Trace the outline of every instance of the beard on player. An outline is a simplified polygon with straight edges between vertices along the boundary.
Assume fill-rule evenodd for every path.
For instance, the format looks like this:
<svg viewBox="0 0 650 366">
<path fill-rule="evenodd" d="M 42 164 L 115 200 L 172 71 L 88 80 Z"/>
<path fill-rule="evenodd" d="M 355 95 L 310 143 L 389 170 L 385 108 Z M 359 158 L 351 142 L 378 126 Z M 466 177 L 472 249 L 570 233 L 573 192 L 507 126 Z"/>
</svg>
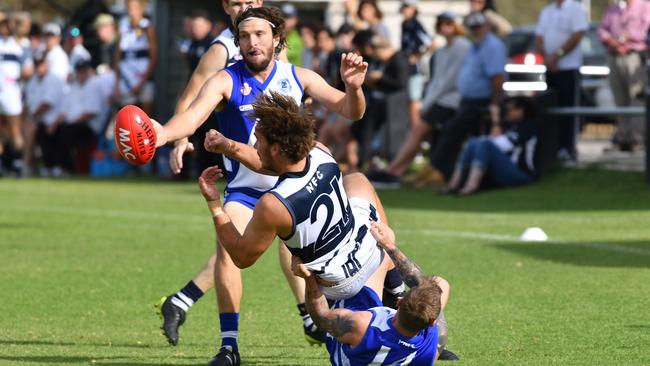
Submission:
<svg viewBox="0 0 650 366">
<path fill-rule="evenodd" d="M 273 45 L 272 45 L 264 50 L 260 48 L 253 48 L 246 53 L 243 57 L 245 63 L 248 69 L 254 72 L 260 72 L 265 70 L 268 66 L 272 60 L 274 56 L 274 49 Z"/>
</svg>

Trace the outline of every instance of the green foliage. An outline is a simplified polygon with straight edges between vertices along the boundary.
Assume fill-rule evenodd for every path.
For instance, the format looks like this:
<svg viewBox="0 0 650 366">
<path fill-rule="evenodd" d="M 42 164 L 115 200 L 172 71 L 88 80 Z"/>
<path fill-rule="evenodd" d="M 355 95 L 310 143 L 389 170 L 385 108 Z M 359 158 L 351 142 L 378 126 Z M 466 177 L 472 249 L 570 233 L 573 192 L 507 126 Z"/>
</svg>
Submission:
<svg viewBox="0 0 650 366">
<path fill-rule="evenodd" d="M 647 317 L 650 288 L 650 211 L 650 189 L 639 174 L 587 171 L 560 171 L 534 187 L 486 192 L 469 198 L 441 197 L 431 191 L 401 190 L 380 192 L 403 251 L 414 258 L 427 273 L 442 275 L 452 284 L 452 296 L 446 315 L 450 325 L 450 348 L 461 356 L 463 365 L 540 365 L 647 364 L 650 324 Z M 181 343 L 176 348 L 167 345 L 159 330 L 160 323 L 152 307 L 161 297 L 179 289 L 199 270 L 214 248 L 214 234 L 210 217 L 195 184 L 177 184 L 146 181 L 36 180 L 0 181 L 0 286 L 3 296 L 0 320 L 0 365 L 204 365 L 217 350 L 218 322 L 212 290 L 192 308 L 181 331 Z M 308 346 L 302 337 L 301 321 L 278 264 L 275 244 L 253 267 L 244 271 L 244 294 L 239 341 L 245 365 L 327 365 L 326 349 Z M 522 243 L 516 239 L 526 227 L 541 226 L 551 239 L 544 243 Z"/>
</svg>

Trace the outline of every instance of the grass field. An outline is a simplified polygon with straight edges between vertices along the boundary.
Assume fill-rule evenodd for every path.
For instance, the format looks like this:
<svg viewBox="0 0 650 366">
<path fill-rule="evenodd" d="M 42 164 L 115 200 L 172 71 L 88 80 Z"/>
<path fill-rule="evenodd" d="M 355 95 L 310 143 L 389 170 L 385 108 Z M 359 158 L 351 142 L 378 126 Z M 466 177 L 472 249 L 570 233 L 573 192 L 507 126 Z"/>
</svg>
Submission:
<svg viewBox="0 0 650 366">
<path fill-rule="evenodd" d="M 379 192 L 404 252 L 416 260 L 426 272 L 445 276 L 452 285 L 452 296 L 446 313 L 450 326 L 450 348 L 462 357 L 461 365 L 650 365 L 650 189 L 639 174 L 566 170 L 555 173 L 536 187 L 489 192 L 468 198 L 440 197 L 431 191 L 401 190 Z M 215 244 L 211 220 L 195 184 L 144 181 L 36 180 L 5 180 L 0 180 L 0 365 L 204 365 L 217 349 L 218 323 L 213 291 L 208 293 L 190 312 L 178 347 L 168 346 L 160 333 L 153 306 L 160 297 L 180 288 L 203 264 Z M 292 297 L 277 263 L 276 245 L 254 267 L 244 271 L 244 295 L 240 329 L 240 345 L 244 365 L 326 365 L 326 349 L 307 346 L 302 337 L 301 323 Z M 544 243 L 522 243 L 516 239 L 526 227 L 541 226 L 552 239 Z"/>
</svg>

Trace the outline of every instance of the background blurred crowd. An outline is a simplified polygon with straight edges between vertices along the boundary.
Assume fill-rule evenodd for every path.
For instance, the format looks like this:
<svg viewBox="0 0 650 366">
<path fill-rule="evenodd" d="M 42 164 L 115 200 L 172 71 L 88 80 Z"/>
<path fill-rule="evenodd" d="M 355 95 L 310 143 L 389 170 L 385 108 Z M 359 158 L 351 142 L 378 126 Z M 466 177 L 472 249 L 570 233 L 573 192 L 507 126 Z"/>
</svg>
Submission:
<svg viewBox="0 0 650 366">
<path fill-rule="evenodd" d="M 339 74 L 340 54 L 351 51 L 360 53 L 371 63 L 364 86 L 368 109 L 362 121 L 350 122 L 330 113 L 313 101 L 306 100 L 318 121 L 318 138 L 330 148 L 346 172 L 362 170 L 378 185 L 442 186 L 444 192 L 471 193 L 483 185 L 514 185 L 530 183 L 540 176 L 536 168 L 539 120 L 533 99 L 503 93 L 509 53 L 503 39 L 514 29 L 508 20 L 499 14 L 492 0 L 469 0 L 470 13 L 463 16 L 446 10 L 437 15 L 434 28 L 428 30 L 418 18 L 418 0 L 402 0 L 400 8 L 402 19 L 401 29 L 392 29 L 384 23 L 381 3 L 375 0 L 345 0 L 345 22 L 336 30 L 313 21 L 301 21 L 299 10 L 293 3 L 277 3 L 285 16 L 288 41 L 287 57 L 291 63 L 317 71 L 332 85 L 343 89 Z M 153 82 L 159 52 L 154 23 L 146 14 L 147 4 L 144 0 L 126 0 L 124 13 L 116 13 L 97 0 L 64 23 L 33 24 L 29 18 L 4 14 L 0 19 L 0 130 L 3 174 L 57 176 L 73 174 L 123 175 L 131 168 L 117 157 L 112 141 L 111 117 L 120 105 L 137 104 L 151 115 L 156 88 Z M 541 11 L 535 30 L 535 50 L 542 56 L 546 82 L 560 106 L 578 106 L 582 56 L 579 44 L 589 26 L 586 10 L 576 0 L 553 0 Z M 611 85 L 618 106 L 641 105 L 645 84 L 646 39 L 650 22 L 650 6 L 646 0 L 613 0 L 597 31 L 607 51 Z M 183 33 L 176 45 L 191 73 L 216 36 L 230 24 L 213 19 L 207 11 L 198 9 L 184 17 Z M 633 118 L 621 119 L 613 143 L 619 149 L 634 149 L 643 145 L 643 122 Z M 556 154 L 563 159 L 575 159 L 576 121 L 570 117 L 559 123 Z M 194 176 L 205 166 L 214 162 L 197 151 L 189 156 L 185 176 Z M 169 177 L 169 171 L 163 163 L 145 168 Z M 395 33 L 401 35 L 399 47 L 390 41 Z"/>
</svg>

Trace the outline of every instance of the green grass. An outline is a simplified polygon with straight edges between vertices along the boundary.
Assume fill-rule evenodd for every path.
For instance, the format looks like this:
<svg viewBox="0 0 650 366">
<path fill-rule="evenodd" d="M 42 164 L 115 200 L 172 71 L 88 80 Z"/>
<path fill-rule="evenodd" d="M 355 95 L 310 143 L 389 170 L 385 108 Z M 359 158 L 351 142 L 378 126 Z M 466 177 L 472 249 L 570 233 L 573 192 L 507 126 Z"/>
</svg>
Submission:
<svg viewBox="0 0 650 366">
<path fill-rule="evenodd" d="M 569 170 L 556 173 L 538 185 L 519 189 L 493 191 L 466 198 L 442 197 L 426 190 L 400 190 L 379 192 L 404 251 L 418 262 L 426 272 L 445 276 L 452 285 L 451 300 L 446 312 L 450 327 L 450 348 L 461 356 L 463 365 L 579 365 L 612 364 L 639 365 L 650 363 L 650 189 L 639 174 Z M 214 237 L 211 220 L 195 184 L 142 181 L 40 180 L 1 180 L 0 191 L 0 365 L 204 365 L 217 349 L 218 323 L 213 292 L 208 293 L 190 312 L 178 347 L 169 347 L 161 336 L 153 305 L 160 297 L 178 289 L 198 271 L 213 249 Z M 253 267 L 244 271 L 244 293 L 239 341 L 245 365 L 327 365 L 326 350 L 305 344 L 295 304 L 279 268 L 275 246 Z M 540 244 L 519 242 L 515 238 L 529 226 L 541 226 L 552 240 Z"/>
</svg>

